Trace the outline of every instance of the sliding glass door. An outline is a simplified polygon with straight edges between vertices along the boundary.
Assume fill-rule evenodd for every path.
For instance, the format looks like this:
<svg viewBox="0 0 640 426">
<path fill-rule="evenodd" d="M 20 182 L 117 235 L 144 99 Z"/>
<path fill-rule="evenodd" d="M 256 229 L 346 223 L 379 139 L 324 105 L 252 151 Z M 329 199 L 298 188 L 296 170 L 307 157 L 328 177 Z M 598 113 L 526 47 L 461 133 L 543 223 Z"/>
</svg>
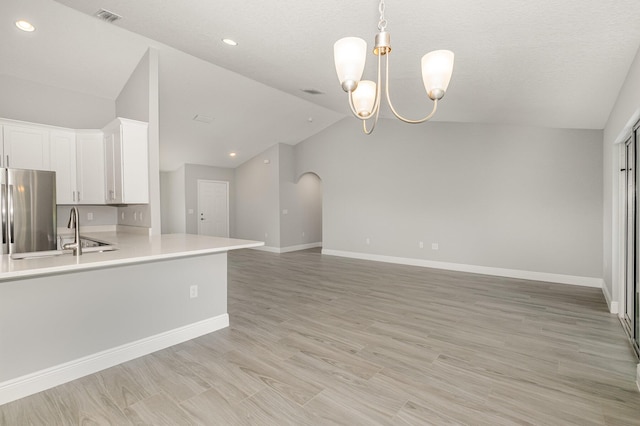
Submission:
<svg viewBox="0 0 640 426">
<path fill-rule="evenodd" d="M 635 200 L 635 225 L 634 230 L 635 238 L 635 262 L 636 266 L 635 277 L 633 281 L 633 289 L 628 289 L 628 293 L 633 304 L 629 309 L 629 316 L 633 317 L 630 326 L 636 351 L 640 356 L 640 287 L 639 283 L 640 279 L 640 274 L 638 271 L 640 264 L 640 253 L 638 253 L 638 243 L 640 240 L 640 232 L 638 224 L 637 194 Z M 634 128 L 633 142 L 634 148 L 634 165 L 638 164 L 637 146 L 640 141 L 640 122 Z M 634 188 L 637 193 L 638 179 L 638 174 L 635 173 L 635 166 L 634 169 Z"/>
<path fill-rule="evenodd" d="M 625 185 L 625 277 L 624 281 L 625 291 L 625 302 L 623 308 L 623 324 L 632 340 L 637 352 L 640 345 L 640 332 L 639 305 L 640 286 L 638 282 L 640 278 L 640 251 L 637 244 L 640 240 L 638 197 L 637 191 L 639 174 L 635 172 L 638 161 L 638 153 L 637 144 L 640 139 L 640 129 L 636 128 L 625 142 L 623 173 Z"/>
</svg>

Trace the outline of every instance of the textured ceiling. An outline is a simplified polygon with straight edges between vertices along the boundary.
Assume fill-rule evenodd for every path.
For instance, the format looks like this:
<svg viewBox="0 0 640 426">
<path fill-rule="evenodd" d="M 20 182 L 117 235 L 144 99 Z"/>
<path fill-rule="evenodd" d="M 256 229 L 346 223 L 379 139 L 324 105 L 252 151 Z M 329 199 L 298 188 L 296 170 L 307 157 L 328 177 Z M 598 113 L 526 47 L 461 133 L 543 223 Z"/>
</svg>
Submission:
<svg viewBox="0 0 640 426">
<path fill-rule="evenodd" d="M 378 23 L 378 3 L 372 0 L 326 1 L 280 0 L 276 1 L 144 0 L 3 0 L 0 9 L 3 20 L 1 52 L 0 72 L 114 99 L 148 44 L 160 49 L 161 78 L 162 168 L 172 168 L 181 161 L 231 166 L 212 145 L 233 149 L 239 145 L 247 156 L 276 142 L 296 143 L 348 114 L 346 96 L 339 87 L 332 61 L 333 42 L 348 34 L 365 38 L 371 47 Z M 386 0 L 386 15 L 393 48 L 391 56 L 391 95 L 398 110 L 410 118 L 417 118 L 431 109 L 419 76 L 420 57 L 430 50 L 447 48 L 456 52 L 456 64 L 449 89 L 434 120 L 465 122 L 493 122 L 568 128 L 603 129 L 615 99 L 640 44 L 640 0 L 544 0 L 529 2 L 508 0 L 460 1 Z M 37 17 L 41 41 L 27 46 L 4 27 L 21 9 Z M 197 127 L 187 119 L 197 113 L 224 117 L 225 126 Z M 90 16 L 102 7 L 124 16 L 114 24 L 105 24 Z M 365 77 L 374 78 L 374 55 L 369 56 Z M 222 37 L 234 38 L 240 44 L 234 49 L 220 42 Z M 218 66 L 209 66 L 170 49 L 166 45 Z M 316 89 L 324 94 L 308 95 L 301 89 Z M 252 80 L 227 73 L 225 68 Z"/>
</svg>

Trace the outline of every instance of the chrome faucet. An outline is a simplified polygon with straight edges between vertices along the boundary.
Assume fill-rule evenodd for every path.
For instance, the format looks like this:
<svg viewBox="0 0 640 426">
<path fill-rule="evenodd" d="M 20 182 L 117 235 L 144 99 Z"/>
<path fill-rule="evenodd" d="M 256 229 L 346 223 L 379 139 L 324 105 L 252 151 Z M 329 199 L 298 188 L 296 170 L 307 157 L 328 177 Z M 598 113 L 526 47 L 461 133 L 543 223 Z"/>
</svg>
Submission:
<svg viewBox="0 0 640 426">
<path fill-rule="evenodd" d="M 73 226 L 75 230 L 74 235 L 74 242 L 63 245 L 62 249 L 73 249 L 73 255 L 78 256 L 82 255 L 82 249 L 80 237 L 80 232 L 79 215 L 77 207 L 73 206 L 70 211 L 69 221 L 67 226 L 69 229 Z"/>
</svg>

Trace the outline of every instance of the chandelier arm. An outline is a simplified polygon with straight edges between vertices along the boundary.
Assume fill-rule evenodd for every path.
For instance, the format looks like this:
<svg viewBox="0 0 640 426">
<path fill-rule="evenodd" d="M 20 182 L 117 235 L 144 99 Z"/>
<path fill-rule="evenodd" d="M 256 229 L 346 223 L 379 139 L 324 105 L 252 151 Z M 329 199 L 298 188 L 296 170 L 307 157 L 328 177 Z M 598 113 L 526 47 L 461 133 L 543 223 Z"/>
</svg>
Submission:
<svg viewBox="0 0 640 426">
<path fill-rule="evenodd" d="M 349 105 L 352 113 L 355 117 L 361 120 L 366 120 L 366 117 L 363 117 L 358 114 L 355 108 L 353 101 L 353 97 L 352 95 L 353 91 L 349 91 L 348 94 Z"/>
<path fill-rule="evenodd" d="M 378 72 L 376 90 L 373 109 L 367 117 L 363 117 L 358 114 L 355 108 L 353 101 L 353 91 L 348 92 L 348 98 L 351 111 L 354 116 L 364 122 L 371 117 L 371 115 L 375 114 L 375 121 L 371 131 L 367 132 L 366 129 L 366 125 L 363 125 L 366 134 L 370 134 L 378 120 L 382 95 L 381 90 L 381 59 L 382 58 L 378 57 Z"/>
<path fill-rule="evenodd" d="M 380 105 L 382 96 L 381 91 L 381 60 L 378 56 L 378 73 L 376 91 L 376 95 L 374 103 L 374 107 L 375 117 L 371 129 L 367 130 L 366 121 L 367 120 L 363 120 L 363 132 L 367 135 L 371 134 L 375 128 L 378 121 L 380 110 Z"/>
<path fill-rule="evenodd" d="M 411 124 L 417 124 L 422 123 L 432 118 L 436 112 L 438 100 L 434 98 L 433 102 L 434 102 L 432 111 L 425 117 L 421 119 L 417 120 L 413 120 L 407 119 L 401 116 L 395 109 L 391 101 L 389 93 L 389 55 L 385 55 L 386 57 L 385 88 L 386 98 L 389 106 L 394 115 L 403 122 Z"/>
</svg>

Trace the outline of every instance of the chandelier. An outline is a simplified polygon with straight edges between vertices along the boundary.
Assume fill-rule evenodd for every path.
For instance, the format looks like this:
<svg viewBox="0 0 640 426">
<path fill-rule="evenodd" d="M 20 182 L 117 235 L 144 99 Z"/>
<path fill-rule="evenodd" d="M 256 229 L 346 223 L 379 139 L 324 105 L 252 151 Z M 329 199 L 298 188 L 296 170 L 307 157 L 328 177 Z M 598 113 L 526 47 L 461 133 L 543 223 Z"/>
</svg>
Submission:
<svg viewBox="0 0 640 426">
<path fill-rule="evenodd" d="M 373 53 L 378 56 L 377 77 L 377 83 L 369 80 L 361 80 L 366 58 L 367 44 L 363 39 L 356 37 L 346 37 L 339 40 L 334 44 L 334 58 L 336 70 L 341 85 L 344 91 L 348 93 L 349 104 L 353 115 L 362 121 L 364 134 L 372 134 L 378 119 L 380 108 L 382 73 L 382 57 L 385 56 L 385 93 L 388 105 L 395 116 L 402 121 L 411 124 L 422 123 L 432 118 L 436 111 L 438 102 L 445 94 L 452 74 L 454 58 L 453 52 L 446 50 L 433 51 L 423 56 L 421 62 L 423 83 L 428 96 L 433 102 L 433 110 L 425 117 L 418 120 L 407 119 L 398 114 L 391 101 L 389 93 L 389 55 L 391 51 L 390 40 L 390 34 L 386 30 L 387 22 L 384 16 L 385 2 L 381 0 L 379 4 L 380 18 Z M 374 119 L 370 129 L 367 128 L 367 121 L 370 117 Z"/>
</svg>

